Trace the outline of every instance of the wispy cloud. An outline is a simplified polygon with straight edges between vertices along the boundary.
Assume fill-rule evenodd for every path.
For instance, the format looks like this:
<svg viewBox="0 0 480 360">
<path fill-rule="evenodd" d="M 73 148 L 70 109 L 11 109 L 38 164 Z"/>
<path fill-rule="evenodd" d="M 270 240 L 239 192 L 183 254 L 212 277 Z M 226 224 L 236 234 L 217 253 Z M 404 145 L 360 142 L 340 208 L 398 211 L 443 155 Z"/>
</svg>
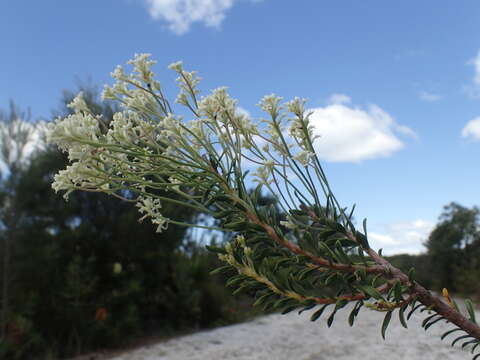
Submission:
<svg viewBox="0 0 480 360">
<path fill-rule="evenodd" d="M 419 91 L 418 94 L 418 98 L 419 96 L 420 100 L 428 102 L 436 102 L 442 99 L 443 98 L 441 95 L 425 91 Z"/>
<path fill-rule="evenodd" d="M 328 102 L 330 104 L 347 104 L 351 103 L 351 98 L 348 96 L 344 94 L 333 94 L 329 97 Z"/>
<path fill-rule="evenodd" d="M 168 29 L 178 35 L 181 35 L 189 31 L 192 24 L 198 22 L 202 23 L 208 27 L 219 28 L 225 17 L 227 11 L 239 0 L 145 0 L 149 13 L 153 19 L 163 21 L 168 24 Z M 260 2 L 257 0 L 251 0 L 251 2 Z"/>
<path fill-rule="evenodd" d="M 474 69 L 475 72 L 473 81 L 475 85 L 480 86 L 480 51 L 475 55 L 477 56 L 467 62 L 469 65 L 473 65 Z"/>
<path fill-rule="evenodd" d="M 463 138 L 467 138 L 476 141 L 480 141 L 480 117 L 478 117 L 473 119 L 468 122 L 467 123 L 462 130 L 461 134 Z"/>
<path fill-rule="evenodd" d="M 474 75 L 473 79 L 472 84 L 471 84 L 464 86 L 464 89 L 467 94 L 471 97 L 475 98 L 479 98 L 480 96 L 480 49 L 479 51 L 475 57 L 471 59 L 467 62 L 467 65 L 473 66 L 474 70 Z"/>
<path fill-rule="evenodd" d="M 392 116 L 378 106 L 373 104 L 364 109 L 347 105 L 352 101 L 347 95 L 335 94 L 329 100 L 329 106 L 310 109 L 312 113 L 310 120 L 315 129 L 315 133 L 320 136 L 315 145 L 317 153 L 323 160 L 335 162 L 354 162 L 381 157 L 387 157 L 396 151 L 400 150 L 404 145 L 397 135 L 401 134 L 416 137 L 415 132 L 407 127 L 396 123 Z"/>
<path fill-rule="evenodd" d="M 368 238 L 373 249 L 383 248 L 385 253 L 389 255 L 403 253 L 417 254 L 424 251 L 423 243 L 426 241 L 430 233 L 434 227 L 434 223 L 420 219 L 419 219 L 408 222 L 403 222 L 390 224 L 382 226 L 381 231 L 375 232 L 369 232 Z"/>
</svg>

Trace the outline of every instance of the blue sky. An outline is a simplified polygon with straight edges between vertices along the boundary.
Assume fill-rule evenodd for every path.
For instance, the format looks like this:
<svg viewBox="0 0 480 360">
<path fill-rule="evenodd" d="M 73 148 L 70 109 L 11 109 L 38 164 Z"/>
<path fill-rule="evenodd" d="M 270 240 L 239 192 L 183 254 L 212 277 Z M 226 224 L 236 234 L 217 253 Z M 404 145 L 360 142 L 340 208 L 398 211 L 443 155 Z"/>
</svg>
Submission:
<svg viewBox="0 0 480 360">
<path fill-rule="evenodd" d="M 403 251 L 418 252 L 445 204 L 456 201 L 466 206 L 480 205 L 480 119 L 480 43 L 478 35 L 480 8 L 477 1 L 370 1 L 204 0 L 180 0 L 26 1 L 0 2 L 0 107 L 6 107 L 10 98 L 22 107 L 30 107 L 34 117 L 50 118 L 51 110 L 58 106 L 62 89 L 74 89 L 78 79 L 100 84 L 110 81 L 109 74 L 117 64 L 123 64 L 136 53 L 149 52 L 158 60 L 156 71 L 165 89 L 174 97 L 174 75 L 165 67 L 173 61 L 183 60 L 186 68 L 199 70 L 205 92 L 222 85 L 229 86 L 230 92 L 253 117 L 261 115 L 256 105 L 262 96 L 273 92 L 287 99 L 297 96 L 308 98 L 315 124 L 322 135 L 319 150 L 334 189 L 343 204 L 357 203 L 357 219 L 367 217 L 372 243 L 390 253 Z"/>
</svg>

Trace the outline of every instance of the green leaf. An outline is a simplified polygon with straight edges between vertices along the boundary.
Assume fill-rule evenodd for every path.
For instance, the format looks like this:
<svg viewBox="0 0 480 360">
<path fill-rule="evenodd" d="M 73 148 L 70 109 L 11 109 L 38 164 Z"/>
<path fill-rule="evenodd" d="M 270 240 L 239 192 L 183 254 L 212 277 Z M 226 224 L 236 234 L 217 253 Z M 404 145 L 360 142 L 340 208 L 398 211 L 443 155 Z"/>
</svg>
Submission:
<svg viewBox="0 0 480 360">
<path fill-rule="evenodd" d="M 476 322 L 475 313 L 473 308 L 473 304 L 470 299 L 466 299 L 465 301 L 465 305 L 470 317 L 470 320 L 476 324 Z"/>
<path fill-rule="evenodd" d="M 214 275 L 225 272 L 233 268 L 229 265 L 226 265 L 213 270 L 210 273 L 210 275 Z"/>
<path fill-rule="evenodd" d="M 351 260 L 348 255 L 344 252 L 342 244 L 338 239 L 335 244 L 337 254 L 337 258 L 342 262 L 345 264 L 351 264 Z"/>
<path fill-rule="evenodd" d="M 451 299 L 452 302 L 457 312 L 461 312 L 460 311 L 459 307 L 457 303 L 454 299 Z"/>
<path fill-rule="evenodd" d="M 392 313 L 392 311 L 388 311 L 385 316 L 384 320 L 383 321 L 381 331 L 382 337 L 385 341 L 385 334 L 391 319 Z"/>
<path fill-rule="evenodd" d="M 243 275 L 237 275 L 235 276 L 234 276 L 227 281 L 226 284 L 227 287 L 231 287 L 239 285 L 242 282 L 248 279 L 248 278 Z"/>
<path fill-rule="evenodd" d="M 361 260 L 364 265 L 367 265 L 366 259 L 364 254 L 364 250 L 360 247 L 359 246 L 357 250 L 358 256 L 359 256 Z M 364 269 L 363 268 L 363 273 L 364 271 L 365 275 L 364 277 L 366 277 L 366 273 Z"/>
<path fill-rule="evenodd" d="M 291 305 L 286 307 L 281 311 L 282 316 L 284 314 L 286 314 L 290 312 L 298 307 L 297 305 Z"/>
<path fill-rule="evenodd" d="M 282 258 L 279 260 L 277 260 L 273 268 L 273 272 L 277 272 L 277 271 L 279 267 L 279 266 L 283 264 L 291 261 L 291 259 L 289 258 Z"/>
<path fill-rule="evenodd" d="M 316 268 L 311 268 L 313 269 L 308 268 L 303 270 L 299 273 L 298 280 L 300 281 L 306 278 L 308 275 L 318 271 L 318 269 Z"/>
<path fill-rule="evenodd" d="M 331 273 L 333 274 L 330 274 L 324 282 L 325 286 L 327 286 L 338 276 L 340 276 L 336 273 Z"/>
<path fill-rule="evenodd" d="M 449 335 L 452 333 L 456 332 L 457 331 L 464 331 L 460 328 L 456 328 L 452 329 L 446 332 L 441 336 L 441 340 L 443 340 Z"/>
<path fill-rule="evenodd" d="M 407 303 L 406 305 L 402 306 L 399 310 L 399 319 L 401 324 L 404 328 L 408 328 L 407 323 L 405 319 L 404 313 L 408 305 Z"/>
<path fill-rule="evenodd" d="M 285 297 L 276 301 L 273 306 L 275 307 L 273 308 L 280 308 L 280 307 L 293 305 L 297 303 L 296 300 L 290 299 L 292 298 Z"/>
<path fill-rule="evenodd" d="M 304 211 L 296 209 L 290 209 L 289 211 L 291 215 L 295 215 L 302 216 L 306 215 L 306 213 Z"/>
<path fill-rule="evenodd" d="M 312 315 L 310 318 L 311 321 L 315 321 L 321 316 L 324 311 L 330 304 L 325 304 L 318 310 L 314 313 Z"/>
<path fill-rule="evenodd" d="M 395 301 L 400 302 L 402 299 L 402 289 L 401 285 L 399 281 L 398 281 L 394 283 L 393 289 L 394 297 Z"/>
<path fill-rule="evenodd" d="M 323 251 L 327 254 L 333 259 L 335 259 L 336 256 L 330 248 L 323 242 L 319 242 L 318 244 L 319 248 L 323 249 Z"/>
<path fill-rule="evenodd" d="M 362 224 L 363 226 L 364 235 L 367 239 L 367 220 L 365 217 Z"/>
<path fill-rule="evenodd" d="M 223 225 L 223 228 L 230 230 L 239 231 L 247 229 L 249 224 L 247 221 L 241 220 L 242 221 L 238 221 L 229 223 Z"/>
<path fill-rule="evenodd" d="M 368 249 L 370 248 L 368 242 L 367 237 L 363 234 L 361 232 L 357 231 L 355 234 L 355 236 L 357 240 L 364 249 Z"/>
<path fill-rule="evenodd" d="M 409 320 L 415 311 L 419 308 L 423 306 L 423 304 L 419 304 L 417 305 L 412 308 L 407 316 L 407 320 Z"/>
<path fill-rule="evenodd" d="M 413 283 L 415 280 L 415 270 L 414 268 L 410 268 L 409 272 L 408 273 L 408 277 L 410 282 Z"/>
<path fill-rule="evenodd" d="M 350 212 L 350 214 L 349 214 L 347 219 L 349 223 L 350 223 L 353 217 L 354 209 L 355 211 L 356 204 L 353 204 L 352 208 Z"/>
<path fill-rule="evenodd" d="M 349 303 L 348 300 L 342 299 L 339 300 L 338 299 L 335 305 L 335 311 L 336 311 L 344 307 Z"/>
<path fill-rule="evenodd" d="M 220 211 L 213 214 L 213 217 L 217 219 L 219 219 L 227 217 L 227 216 L 232 214 L 235 211 L 229 210 L 223 210 L 225 211 Z"/>
<path fill-rule="evenodd" d="M 478 342 L 472 347 L 471 352 L 471 354 L 473 354 L 475 350 L 480 344 L 480 342 Z"/>
<path fill-rule="evenodd" d="M 352 311 L 351 311 L 349 315 L 348 322 L 350 326 L 353 326 L 356 316 L 357 316 L 360 309 L 363 304 L 362 302 L 357 302 L 354 307 Z"/>
<path fill-rule="evenodd" d="M 475 339 L 471 340 L 470 340 L 463 343 L 461 347 L 464 348 L 469 345 L 471 344 L 478 343 L 479 340 Z"/>
<path fill-rule="evenodd" d="M 206 249 L 209 251 L 216 253 L 223 254 L 227 254 L 226 250 L 223 248 L 216 247 L 214 246 L 206 245 Z"/>
<path fill-rule="evenodd" d="M 259 183 L 254 192 L 253 199 L 254 203 L 255 203 L 259 202 L 256 200 L 260 199 L 261 195 L 261 191 L 262 189 L 263 183 Z"/>
<path fill-rule="evenodd" d="M 240 287 L 236 289 L 236 290 L 232 292 L 232 295 L 236 295 L 242 291 L 247 287 L 245 286 L 240 286 Z"/>
<path fill-rule="evenodd" d="M 375 299 L 379 300 L 382 299 L 382 295 L 381 294 L 377 289 L 372 286 L 368 285 L 362 285 L 357 287 L 366 294 L 370 296 Z"/>
<path fill-rule="evenodd" d="M 442 316 L 436 313 L 434 314 L 429 316 L 422 321 L 422 325 L 420 326 L 425 327 L 429 321 L 438 316 L 439 316 L 441 317 Z"/>
<path fill-rule="evenodd" d="M 333 323 L 335 315 L 337 311 L 337 309 L 335 309 L 330 315 L 327 321 L 327 326 L 330 328 Z"/>
<path fill-rule="evenodd" d="M 275 294 L 270 292 L 263 295 L 262 295 L 256 299 L 256 300 L 253 304 L 253 306 L 257 306 L 261 305 L 269 298 L 275 296 Z"/>
<path fill-rule="evenodd" d="M 303 309 L 299 310 L 298 314 L 300 315 L 303 312 L 311 309 L 315 307 L 316 306 L 318 305 L 315 303 L 313 303 L 313 304 L 305 306 Z"/>
<path fill-rule="evenodd" d="M 441 320 L 445 320 L 444 319 L 443 317 L 439 317 L 439 318 L 433 321 L 432 321 L 425 326 L 424 329 L 426 330 L 433 325 Z"/>
<path fill-rule="evenodd" d="M 473 336 L 469 335 L 463 335 L 458 337 L 451 343 L 452 348 L 455 344 L 455 343 L 463 339 L 465 339 Z"/>
</svg>

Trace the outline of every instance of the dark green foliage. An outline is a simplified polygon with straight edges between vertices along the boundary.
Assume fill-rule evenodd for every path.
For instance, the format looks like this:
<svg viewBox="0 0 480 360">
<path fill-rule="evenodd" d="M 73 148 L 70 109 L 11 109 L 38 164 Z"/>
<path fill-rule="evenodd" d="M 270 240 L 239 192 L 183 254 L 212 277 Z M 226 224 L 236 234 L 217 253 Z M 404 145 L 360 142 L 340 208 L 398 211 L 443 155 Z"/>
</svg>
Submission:
<svg viewBox="0 0 480 360">
<path fill-rule="evenodd" d="M 18 217 L 15 250 L 11 261 L 15 271 L 15 285 L 12 289 L 7 336 L 0 343 L 0 358 L 26 359 L 36 356 L 43 358 L 49 354 L 55 357 L 69 356 L 102 347 L 123 346 L 143 334 L 160 334 L 167 335 L 179 330 L 226 324 L 243 318 L 242 310 L 250 301 L 243 297 L 235 300 L 224 286 L 225 276 L 210 276 L 210 272 L 221 264 L 216 255 L 204 250 L 202 245 L 190 239 L 190 234 L 185 227 L 171 226 L 160 234 L 155 234 L 155 228 L 147 221 L 140 223 L 138 210 L 130 204 L 105 195 L 80 192 L 71 194 L 68 203 L 51 189 L 53 175 L 66 166 L 66 157 L 55 149 L 50 149 L 34 158 L 29 167 L 20 173 L 14 185 L 14 192 L 4 187 L 10 197 L 14 194 Z M 190 222 L 195 220 L 197 215 L 188 209 L 165 203 L 162 210 L 168 216 Z M 95 112 L 103 115 L 106 122 L 113 111 L 109 106 L 95 106 L 95 95 L 85 90 L 85 98 Z"/>
<path fill-rule="evenodd" d="M 392 315 L 392 311 L 388 311 L 385 316 L 382 324 L 381 331 L 381 333 L 384 340 L 385 338 L 386 331 L 390 322 Z"/>
<path fill-rule="evenodd" d="M 467 208 L 455 203 L 445 206 L 439 222 L 429 236 L 425 244 L 428 252 L 418 255 L 401 254 L 388 257 L 389 261 L 395 266 L 415 277 L 415 281 L 428 288 L 432 288 L 440 292 L 444 288 L 448 288 L 450 292 L 456 293 L 466 296 L 480 296 L 478 281 L 480 274 L 480 211 L 477 207 Z"/>
<path fill-rule="evenodd" d="M 480 240 L 479 221 L 480 211 L 476 206 L 470 209 L 454 203 L 445 206 L 438 225 L 434 229 L 425 243 L 429 257 L 429 271 L 433 280 L 433 287 L 439 289 L 447 286 L 451 292 L 459 292 L 470 295 L 479 290 L 477 276 L 480 269 Z"/>
</svg>

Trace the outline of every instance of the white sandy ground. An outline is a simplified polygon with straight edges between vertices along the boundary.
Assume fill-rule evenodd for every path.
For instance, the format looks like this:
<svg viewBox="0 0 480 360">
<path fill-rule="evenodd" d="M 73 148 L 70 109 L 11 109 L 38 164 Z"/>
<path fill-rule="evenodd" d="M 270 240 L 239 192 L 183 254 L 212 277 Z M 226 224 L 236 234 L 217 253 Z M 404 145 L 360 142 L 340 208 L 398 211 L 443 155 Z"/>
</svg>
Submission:
<svg viewBox="0 0 480 360">
<path fill-rule="evenodd" d="M 441 322 L 434 325 L 426 332 L 420 325 L 425 314 L 415 313 L 408 323 L 408 330 L 402 327 L 395 312 L 387 332 L 385 341 L 381 338 L 380 329 L 384 314 L 363 308 L 352 329 L 348 324 L 347 319 L 349 312 L 347 308 L 338 313 L 332 327 L 328 328 L 326 322 L 329 311 L 314 323 L 309 320 L 311 312 L 298 315 L 296 311 L 285 315 L 271 315 L 258 318 L 250 322 L 215 329 L 177 338 L 131 351 L 112 358 L 114 360 L 306 360 L 387 359 L 391 360 L 408 359 L 436 360 L 463 359 L 472 359 L 470 353 L 457 347 L 453 349 L 450 344 L 459 332 L 448 336 L 446 340 L 440 341 L 440 334 L 454 326 Z"/>
</svg>

